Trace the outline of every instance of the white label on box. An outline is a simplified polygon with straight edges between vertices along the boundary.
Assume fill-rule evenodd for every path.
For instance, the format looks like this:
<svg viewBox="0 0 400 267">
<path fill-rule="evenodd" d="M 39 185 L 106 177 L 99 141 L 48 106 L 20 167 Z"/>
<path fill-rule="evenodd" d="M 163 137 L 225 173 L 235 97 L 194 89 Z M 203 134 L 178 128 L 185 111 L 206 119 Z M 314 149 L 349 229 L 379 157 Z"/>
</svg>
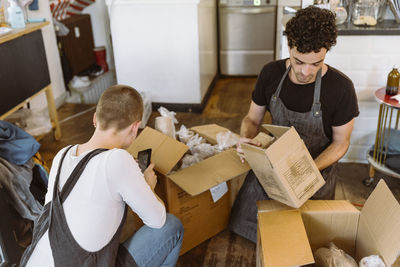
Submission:
<svg viewBox="0 0 400 267">
<path fill-rule="evenodd" d="M 228 183 L 224 182 L 220 184 L 211 188 L 210 190 L 214 203 L 218 201 L 224 194 L 228 192 L 228 189 L 227 184 Z"/>
</svg>

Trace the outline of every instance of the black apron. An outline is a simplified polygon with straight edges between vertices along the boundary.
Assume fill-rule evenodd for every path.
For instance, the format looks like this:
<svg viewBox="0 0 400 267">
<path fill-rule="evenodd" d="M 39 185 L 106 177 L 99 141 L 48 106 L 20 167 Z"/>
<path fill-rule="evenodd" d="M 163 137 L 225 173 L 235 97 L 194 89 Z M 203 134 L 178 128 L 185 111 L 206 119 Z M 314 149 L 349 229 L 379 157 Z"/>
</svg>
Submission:
<svg viewBox="0 0 400 267">
<path fill-rule="evenodd" d="M 320 99 L 321 81 L 321 69 L 318 71 L 315 83 L 313 102 L 311 111 L 303 113 L 292 111 L 286 108 L 286 107 L 279 97 L 282 87 L 284 81 L 289 72 L 291 67 L 289 66 L 282 77 L 278 86 L 270 101 L 269 107 L 272 119 L 272 124 L 284 126 L 294 126 L 314 159 L 327 147 L 329 146 L 331 142 L 324 132 Z M 259 182 L 253 171 L 250 171 L 247 176 L 239 192 L 232 208 L 229 228 L 234 232 L 256 243 L 257 238 L 257 207 L 256 202 L 262 200 L 270 199 Z M 334 199 L 335 188 L 336 184 L 336 162 L 321 172 L 326 184 L 312 196 L 313 199 Z"/>
<path fill-rule="evenodd" d="M 20 265 L 25 267 L 37 244 L 47 229 L 55 266 L 88 267 L 102 266 L 106 267 L 113 266 L 137 266 L 129 252 L 121 245 L 119 245 L 119 238 L 126 218 L 127 208 L 125 210 L 121 223 L 116 232 L 108 244 L 101 249 L 95 252 L 90 252 L 83 249 L 75 240 L 67 224 L 64 210 L 62 205 L 75 185 L 90 159 L 106 150 L 107 149 L 97 149 L 87 154 L 77 165 L 74 169 L 63 187 L 61 193 L 58 189 L 61 167 L 65 157 L 71 146 L 63 153 L 59 166 L 54 185 L 52 201 L 46 204 L 41 214 L 35 222 L 32 243 L 23 254 Z"/>
</svg>

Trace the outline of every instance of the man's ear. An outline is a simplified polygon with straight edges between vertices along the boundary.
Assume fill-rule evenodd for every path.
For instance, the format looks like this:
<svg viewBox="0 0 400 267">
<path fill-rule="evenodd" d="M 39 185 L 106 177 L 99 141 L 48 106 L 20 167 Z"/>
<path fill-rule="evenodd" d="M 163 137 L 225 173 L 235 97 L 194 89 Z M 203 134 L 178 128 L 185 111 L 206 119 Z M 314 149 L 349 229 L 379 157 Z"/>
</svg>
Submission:
<svg viewBox="0 0 400 267">
<path fill-rule="evenodd" d="M 141 122 L 141 120 L 137 121 L 135 121 L 132 125 L 132 131 L 134 131 L 135 135 L 139 129 Z"/>
<path fill-rule="evenodd" d="M 97 123 L 96 120 L 97 122 L 96 117 L 96 111 L 93 116 L 93 125 L 96 129 Z"/>
</svg>

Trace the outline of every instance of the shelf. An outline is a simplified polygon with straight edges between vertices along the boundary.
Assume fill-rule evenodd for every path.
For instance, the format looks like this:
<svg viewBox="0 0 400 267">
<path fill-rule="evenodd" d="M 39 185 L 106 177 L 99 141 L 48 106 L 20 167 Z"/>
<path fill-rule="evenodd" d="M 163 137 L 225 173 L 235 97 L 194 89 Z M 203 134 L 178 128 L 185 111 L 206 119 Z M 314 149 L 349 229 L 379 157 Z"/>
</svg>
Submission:
<svg viewBox="0 0 400 267">
<path fill-rule="evenodd" d="M 32 32 L 40 29 L 49 24 L 51 23 L 47 21 L 46 22 L 34 23 L 28 23 L 25 28 L 21 29 L 12 29 L 12 31 L 11 32 L 0 37 L 0 44 L 12 40 L 21 36 Z"/>
</svg>

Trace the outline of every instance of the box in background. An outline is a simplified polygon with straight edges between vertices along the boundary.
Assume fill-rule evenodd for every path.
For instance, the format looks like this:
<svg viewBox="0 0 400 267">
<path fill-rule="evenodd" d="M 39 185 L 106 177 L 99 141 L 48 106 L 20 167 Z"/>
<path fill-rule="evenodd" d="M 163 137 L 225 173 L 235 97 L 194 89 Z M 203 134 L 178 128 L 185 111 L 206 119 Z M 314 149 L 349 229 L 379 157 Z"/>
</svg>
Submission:
<svg viewBox="0 0 400 267">
<path fill-rule="evenodd" d="M 176 216 L 182 221 L 185 230 L 181 252 L 182 254 L 223 230 L 227 227 L 230 213 L 231 203 L 230 191 L 231 187 L 228 181 L 236 177 L 242 180 L 250 169 L 249 164 L 241 162 L 234 148 L 228 149 L 187 168 L 175 172 L 171 171 L 187 151 L 188 147 L 184 144 L 153 129 L 146 127 L 127 150 L 136 158 L 138 152 L 145 149 L 152 148 L 151 160 L 155 165 L 155 169 L 158 174 L 159 181 L 156 187 L 156 192 L 165 203 L 168 211 Z M 214 124 L 195 127 L 191 128 L 211 144 L 216 144 L 216 133 L 229 131 L 227 129 Z M 214 203 L 210 189 L 228 186 L 228 192 Z"/>
<path fill-rule="evenodd" d="M 253 170 L 262 186 L 269 196 L 269 197 L 292 207 L 298 208 L 317 192 L 325 183 L 324 179 L 315 164 L 303 141 L 298 134 L 294 127 L 288 127 L 265 124 L 261 127 L 273 136 L 273 137 L 261 132 L 255 139 L 266 145 L 266 148 L 256 146 L 248 144 L 241 144 L 247 161 Z"/>
<path fill-rule="evenodd" d="M 257 266 L 300 266 L 314 263 L 312 251 L 329 243 L 333 242 L 347 253 L 355 258 L 357 262 L 363 257 L 371 255 L 379 255 L 384 261 L 387 266 L 399 266 L 396 260 L 400 255 L 400 206 L 388 187 L 382 179 L 378 184 L 367 200 L 360 213 L 350 202 L 342 200 L 309 200 L 299 209 L 292 208 L 272 200 L 258 202 L 258 230 L 257 253 Z"/>
</svg>

